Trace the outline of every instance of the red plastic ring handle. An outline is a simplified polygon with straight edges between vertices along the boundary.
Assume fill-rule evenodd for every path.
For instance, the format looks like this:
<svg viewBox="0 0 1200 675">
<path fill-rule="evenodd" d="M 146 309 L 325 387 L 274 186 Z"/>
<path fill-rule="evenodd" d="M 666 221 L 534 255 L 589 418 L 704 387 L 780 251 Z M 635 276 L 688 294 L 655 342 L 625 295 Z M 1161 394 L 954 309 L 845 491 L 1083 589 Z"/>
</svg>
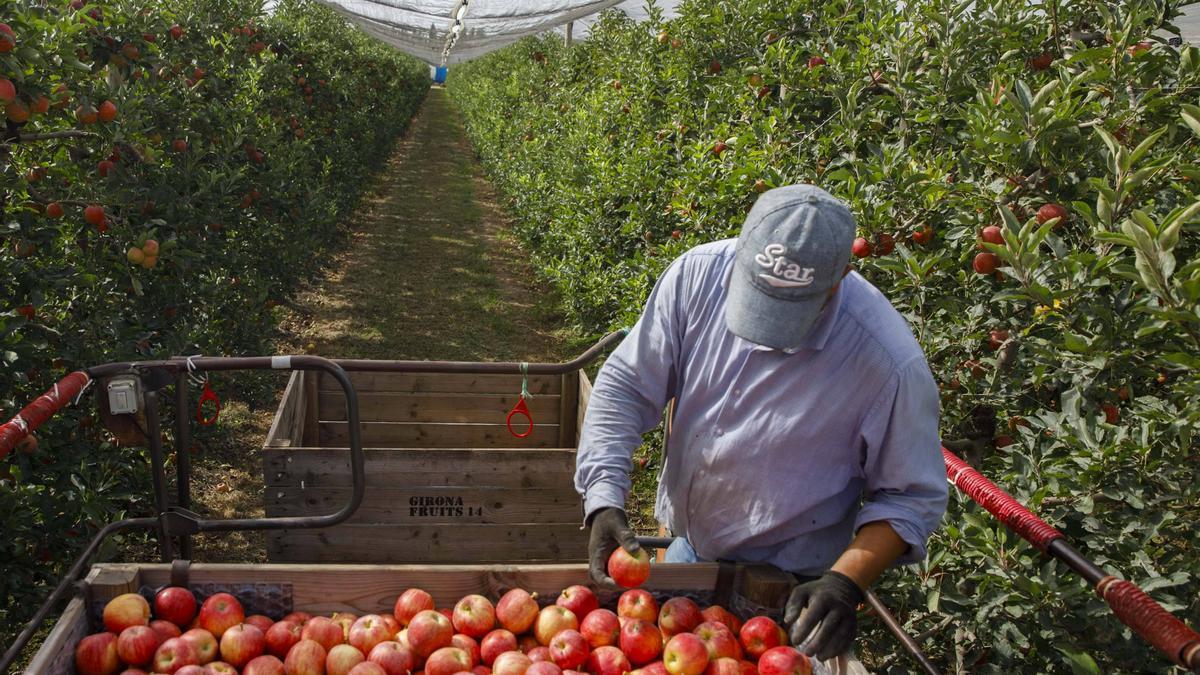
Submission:
<svg viewBox="0 0 1200 675">
<path fill-rule="evenodd" d="M 199 399 L 196 411 L 196 421 L 202 425 L 210 426 L 216 423 L 221 411 L 221 404 L 219 399 L 215 392 L 211 389 L 209 382 L 205 381 L 204 387 Z M 209 417 L 204 416 L 203 411 L 205 404 L 211 402 L 215 408 L 213 414 Z"/>
<path fill-rule="evenodd" d="M 534 429 L 534 423 L 525 401 L 523 395 L 518 402 L 508 414 L 506 418 L 506 425 L 510 433 L 517 438 L 525 438 L 531 435 Z M 515 415 L 523 415 L 528 421 L 528 428 L 523 433 L 519 433 L 513 428 L 512 419 Z"/>
</svg>

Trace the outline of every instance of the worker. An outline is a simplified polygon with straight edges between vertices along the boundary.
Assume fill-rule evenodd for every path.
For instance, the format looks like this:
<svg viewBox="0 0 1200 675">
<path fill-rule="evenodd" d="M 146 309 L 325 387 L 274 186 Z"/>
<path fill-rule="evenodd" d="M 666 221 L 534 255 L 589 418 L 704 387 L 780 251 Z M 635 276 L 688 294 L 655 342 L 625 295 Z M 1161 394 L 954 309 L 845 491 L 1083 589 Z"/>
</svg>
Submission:
<svg viewBox="0 0 1200 675">
<path fill-rule="evenodd" d="M 637 323 L 601 369 L 589 400 L 577 457 L 576 487 L 584 498 L 586 524 L 590 527 L 590 574 L 597 583 L 611 584 L 605 563 L 618 544 L 634 554 L 639 548 L 624 512 L 634 451 L 674 398 L 673 420 L 658 486 L 655 515 L 675 539 L 664 555 L 667 562 L 728 561 L 772 564 L 802 580 L 789 597 L 784 616 L 793 645 L 822 661 L 846 653 L 856 634 L 856 610 L 867 590 L 889 565 L 920 562 L 946 507 L 947 489 L 938 435 L 939 393 L 921 349 L 902 316 L 878 290 L 848 264 L 856 223 L 845 205 L 816 186 L 796 185 L 767 190 L 753 205 L 738 237 L 701 245 L 682 254 L 659 278 Z"/>
</svg>

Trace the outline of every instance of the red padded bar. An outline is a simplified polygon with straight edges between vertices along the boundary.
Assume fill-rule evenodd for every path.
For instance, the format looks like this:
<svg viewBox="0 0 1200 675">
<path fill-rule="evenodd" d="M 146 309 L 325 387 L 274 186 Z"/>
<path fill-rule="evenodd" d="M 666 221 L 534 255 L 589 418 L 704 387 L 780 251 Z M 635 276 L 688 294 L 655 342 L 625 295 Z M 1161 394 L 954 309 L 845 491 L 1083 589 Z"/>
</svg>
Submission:
<svg viewBox="0 0 1200 675">
<path fill-rule="evenodd" d="M 1110 606 L 1117 617 L 1150 644 L 1171 657 L 1176 664 L 1189 668 L 1200 666 L 1200 635 L 1167 611 L 1140 588 L 1129 581 L 1108 577 L 1097 584 L 1096 591 Z"/>
<path fill-rule="evenodd" d="M 77 371 L 66 376 L 44 394 L 23 409 L 8 422 L 0 426 L 0 460 L 16 447 L 18 443 L 43 424 L 58 411 L 70 403 L 90 382 L 90 378 L 84 371 Z"/>
<path fill-rule="evenodd" d="M 943 452 L 947 475 L 952 484 L 986 509 L 1017 534 L 1029 541 L 1044 552 L 1051 541 L 1065 536 L 1034 514 L 1003 490 L 964 461 L 943 447 Z"/>
</svg>

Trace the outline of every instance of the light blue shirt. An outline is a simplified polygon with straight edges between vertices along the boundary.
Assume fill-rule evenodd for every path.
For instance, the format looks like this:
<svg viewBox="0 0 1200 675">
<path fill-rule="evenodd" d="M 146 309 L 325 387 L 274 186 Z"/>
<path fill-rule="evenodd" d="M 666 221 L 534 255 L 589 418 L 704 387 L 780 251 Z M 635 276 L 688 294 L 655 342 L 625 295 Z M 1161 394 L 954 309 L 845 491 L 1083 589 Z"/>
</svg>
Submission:
<svg viewBox="0 0 1200 675">
<path fill-rule="evenodd" d="M 800 349 L 789 353 L 756 345 L 731 334 L 724 321 L 726 290 L 734 259 L 736 240 L 724 240 L 694 248 L 675 260 L 658 281 L 638 322 L 600 370 L 588 405 L 577 458 L 576 487 L 584 497 L 586 514 L 607 506 L 623 507 L 631 485 L 632 454 L 643 433 L 657 425 L 667 401 L 676 397 L 676 409 L 657 495 L 656 517 L 677 536 L 685 536 L 702 559 L 765 562 L 799 574 L 818 575 L 836 562 L 862 524 L 885 520 L 910 547 L 899 563 L 923 560 L 927 538 L 938 525 L 947 504 L 947 487 L 938 431 L 939 393 L 923 354 L 902 316 L 875 287 L 854 271 L 846 276 Z"/>
</svg>

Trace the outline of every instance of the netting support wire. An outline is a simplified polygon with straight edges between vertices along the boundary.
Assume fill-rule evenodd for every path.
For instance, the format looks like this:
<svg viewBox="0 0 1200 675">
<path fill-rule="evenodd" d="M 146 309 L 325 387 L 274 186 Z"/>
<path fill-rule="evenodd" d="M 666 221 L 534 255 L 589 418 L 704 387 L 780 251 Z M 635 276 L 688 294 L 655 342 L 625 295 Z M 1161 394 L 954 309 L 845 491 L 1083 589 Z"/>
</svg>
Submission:
<svg viewBox="0 0 1200 675">
<path fill-rule="evenodd" d="M 1178 665 L 1200 674 L 1200 635 L 1165 609 L 1135 584 L 1109 575 L 1070 545 L 1063 534 L 1051 526 L 974 468 L 948 450 L 942 448 L 947 476 L 954 486 L 987 510 L 1010 529 L 1045 553 L 1060 560 L 1087 580 L 1110 607 L 1119 620 Z"/>
<path fill-rule="evenodd" d="M 445 67 L 451 52 L 458 38 L 465 29 L 465 18 L 468 8 L 469 0 L 459 0 L 451 14 L 452 20 L 451 26 L 447 33 L 444 49 L 443 49 L 441 66 Z"/>
</svg>

